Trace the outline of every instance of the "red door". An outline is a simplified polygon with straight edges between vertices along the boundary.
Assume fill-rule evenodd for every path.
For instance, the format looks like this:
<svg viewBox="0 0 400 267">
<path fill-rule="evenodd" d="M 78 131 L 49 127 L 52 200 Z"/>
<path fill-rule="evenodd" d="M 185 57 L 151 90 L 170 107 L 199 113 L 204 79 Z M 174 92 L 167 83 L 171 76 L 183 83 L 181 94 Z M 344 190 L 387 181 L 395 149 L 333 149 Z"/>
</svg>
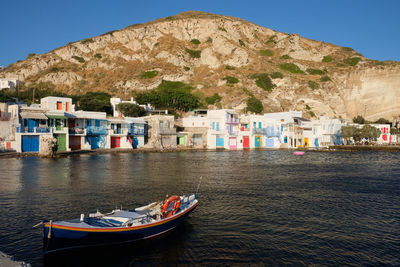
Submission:
<svg viewBox="0 0 400 267">
<path fill-rule="evenodd" d="M 120 146 L 120 137 L 111 137 L 111 148 L 119 148 Z"/>
<path fill-rule="evenodd" d="M 243 136 L 243 148 L 249 148 L 250 147 L 249 144 L 249 136 Z"/>
</svg>

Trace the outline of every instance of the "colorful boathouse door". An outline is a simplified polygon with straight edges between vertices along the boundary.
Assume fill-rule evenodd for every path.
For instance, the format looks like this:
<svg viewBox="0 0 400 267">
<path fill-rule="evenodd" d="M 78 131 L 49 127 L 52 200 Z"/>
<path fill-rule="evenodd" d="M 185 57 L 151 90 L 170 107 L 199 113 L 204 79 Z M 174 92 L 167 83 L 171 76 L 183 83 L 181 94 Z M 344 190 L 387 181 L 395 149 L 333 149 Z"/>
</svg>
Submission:
<svg viewBox="0 0 400 267">
<path fill-rule="evenodd" d="M 230 149 L 236 149 L 237 147 L 237 138 L 235 137 L 231 138 L 233 137 L 230 137 L 229 142 Z"/>
<path fill-rule="evenodd" d="M 249 142 L 250 144 L 249 136 L 243 136 L 243 148 L 249 148 L 250 147 Z"/>
<path fill-rule="evenodd" d="M 255 136 L 255 146 L 256 148 L 260 148 L 261 146 L 261 140 L 260 136 Z"/>
<path fill-rule="evenodd" d="M 37 135 L 23 135 L 22 138 L 22 152 L 39 152 L 39 136 Z"/>
<path fill-rule="evenodd" d="M 120 137 L 111 137 L 111 148 L 119 148 L 120 146 Z"/>
<path fill-rule="evenodd" d="M 309 147 L 309 139 L 307 136 L 304 140 L 304 147 Z"/>
<path fill-rule="evenodd" d="M 216 137 L 216 147 L 224 147 L 224 138 L 220 137 Z"/>
<path fill-rule="evenodd" d="M 57 151 L 66 151 L 66 135 L 64 134 L 58 134 L 54 136 L 57 138 Z"/>
<path fill-rule="evenodd" d="M 98 149 L 99 147 L 99 142 L 100 140 L 98 136 L 89 136 L 88 139 L 90 140 L 88 140 L 91 146 L 91 149 Z"/>
</svg>

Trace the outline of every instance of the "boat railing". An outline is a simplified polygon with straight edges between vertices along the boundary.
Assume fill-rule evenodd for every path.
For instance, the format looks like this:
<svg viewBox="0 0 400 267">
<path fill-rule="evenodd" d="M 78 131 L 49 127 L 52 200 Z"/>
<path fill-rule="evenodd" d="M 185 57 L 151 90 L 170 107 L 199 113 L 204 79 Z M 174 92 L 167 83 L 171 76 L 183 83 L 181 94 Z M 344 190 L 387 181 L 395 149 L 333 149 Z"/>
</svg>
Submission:
<svg viewBox="0 0 400 267">
<path fill-rule="evenodd" d="M 133 218 L 129 220 L 122 224 L 122 227 L 128 227 L 143 224 L 150 222 L 151 222 L 152 217 L 148 214 L 141 216 L 137 218 Z"/>
</svg>

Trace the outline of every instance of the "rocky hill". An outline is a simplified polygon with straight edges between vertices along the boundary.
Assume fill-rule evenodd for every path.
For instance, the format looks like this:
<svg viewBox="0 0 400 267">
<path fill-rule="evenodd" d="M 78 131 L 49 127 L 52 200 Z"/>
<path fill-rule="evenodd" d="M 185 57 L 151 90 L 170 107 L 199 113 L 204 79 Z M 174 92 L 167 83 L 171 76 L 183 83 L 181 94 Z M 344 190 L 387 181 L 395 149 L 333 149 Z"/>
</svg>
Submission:
<svg viewBox="0 0 400 267">
<path fill-rule="evenodd" d="M 71 94 L 77 94 L 89 91 L 106 91 L 113 95 L 128 97 L 135 91 L 151 90 L 159 85 L 162 80 L 181 81 L 192 85 L 195 89 L 195 93 L 202 98 L 218 93 L 223 99 L 216 105 L 225 108 L 233 108 L 239 111 L 245 109 L 247 97 L 253 96 L 261 100 L 266 112 L 286 111 L 290 109 L 303 110 L 306 117 L 325 115 L 332 117 L 351 118 L 359 114 L 370 120 L 374 120 L 383 117 L 389 119 L 397 118 L 400 114 L 400 63 L 388 61 L 383 62 L 370 60 L 348 47 L 342 47 L 268 29 L 237 18 L 198 12 L 189 11 L 172 17 L 168 17 L 143 24 L 132 25 L 123 29 L 106 33 L 102 35 L 71 43 L 42 55 L 29 55 L 27 59 L 8 66 L 0 75 L 4 77 L 18 77 L 26 84 L 45 82 L 56 90 Z"/>
</svg>

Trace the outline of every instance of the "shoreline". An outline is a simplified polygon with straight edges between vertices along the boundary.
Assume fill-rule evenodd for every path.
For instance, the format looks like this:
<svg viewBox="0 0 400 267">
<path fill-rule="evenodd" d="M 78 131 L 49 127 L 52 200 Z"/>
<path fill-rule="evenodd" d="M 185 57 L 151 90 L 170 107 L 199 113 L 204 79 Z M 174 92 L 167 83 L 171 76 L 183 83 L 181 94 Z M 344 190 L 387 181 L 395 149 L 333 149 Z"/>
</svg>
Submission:
<svg viewBox="0 0 400 267">
<path fill-rule="evenodd" d="M 342 145 L 340 146 L 330 146 L 326 148 L 273 148 L 275 149 L 267 148 L 237 149 L 237 150 L 224 149 L 190 148 L 167 148 L 163 149 L 149 148 L 127 149 L 106 149 L 84 150 L 69 151 L 63 152 L 58 152 L 52 157 L 45 157 L 39 156 L 38 152 L 0 152 L 0 158 L 16 158 L 31 157 L 54 158 L 58 158 L 67 157 L 72 155 L 91 154 L 106 154 L 129 153 L 155 153 L 178 152 L 184 152 L 189 151 L 193 152 L 204 151 L 210 152 L 221 151 L 239 151 L 248 150 L 246 151 L 255 150 L 271 151 L 280 150 L 295 151 L 318 152 L 345 152 L 368 151 L 398 152 L 400 152 L 400 145 L 377 146 L 365 145 Z"/>
</svg>

